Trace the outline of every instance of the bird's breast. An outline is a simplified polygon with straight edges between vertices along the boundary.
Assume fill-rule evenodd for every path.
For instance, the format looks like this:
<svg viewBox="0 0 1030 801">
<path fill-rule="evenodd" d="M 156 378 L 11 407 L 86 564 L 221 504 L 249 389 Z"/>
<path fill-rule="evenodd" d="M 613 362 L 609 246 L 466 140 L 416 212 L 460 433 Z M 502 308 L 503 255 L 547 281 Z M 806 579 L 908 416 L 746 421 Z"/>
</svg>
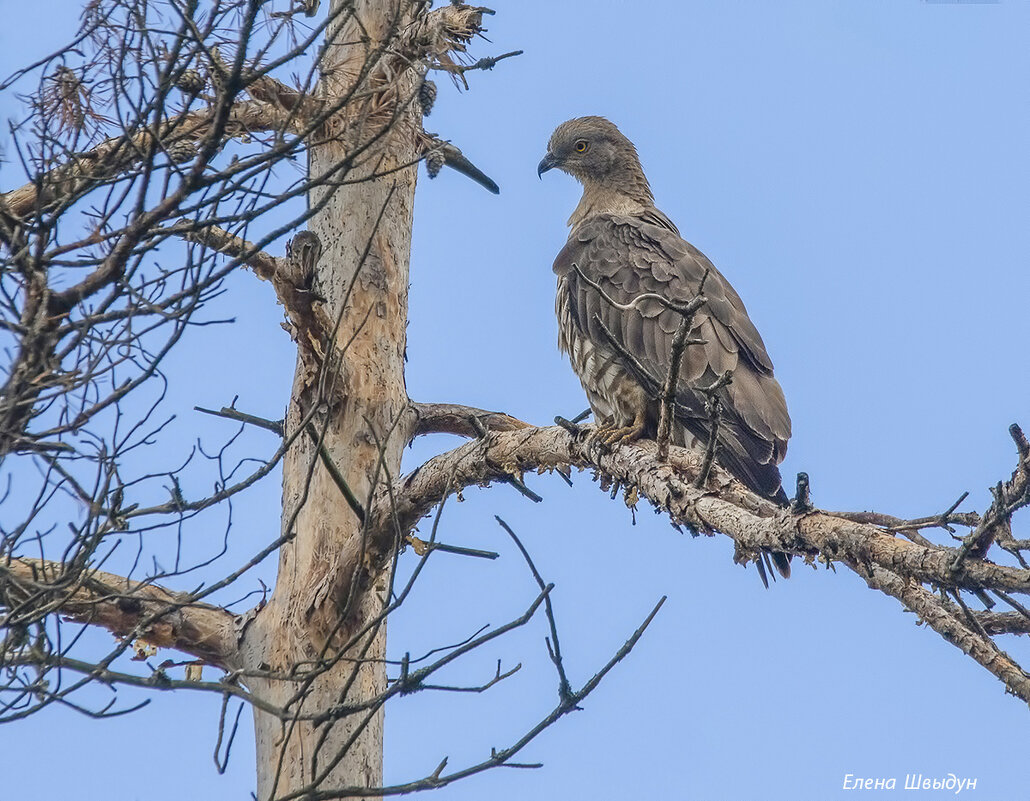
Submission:
<svg viewBox="0 0 1030 801">
<path fill-rule="evenodd" d="M 572 288 L 565 277 L 559 277 L 556 298 L 556 313 L 558 321 L 558 344 L 560 350 L 568 355 L 574 371 L 578 377 L 596 417 L 627 423 L 633 420 L 636 404 L 632 402 L 639 397 L 639 383 L 625 367 L 613 349 L 592 339 L 580 326 L 574 312 L 571 294 Z"/>
</svg>

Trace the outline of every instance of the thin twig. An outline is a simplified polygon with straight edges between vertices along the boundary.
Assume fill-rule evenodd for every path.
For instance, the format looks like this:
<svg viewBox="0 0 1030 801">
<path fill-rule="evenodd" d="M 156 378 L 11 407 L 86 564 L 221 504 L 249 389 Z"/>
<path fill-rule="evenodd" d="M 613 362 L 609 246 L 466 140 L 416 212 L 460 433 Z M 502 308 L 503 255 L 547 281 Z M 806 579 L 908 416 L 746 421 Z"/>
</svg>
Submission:
<svg viewBox="0 0 1030 801">
<path fill-rule="evenodd" d="M 365 521 L 365 510 L 349 486 L 347 481 L 329 453 L 322 439 L 312 424 L 308 424 L 304 429 L 316 448 L 319 456 L 324 466 L 345 499 L 347 503 L 363 525 Z"/>
<path fill-rule="evenodd" d="M 232 407 L 223 407 L 218 411 L 196 406 L 194 406 L 194 410 L 211 415 L 233 420 L 268 430 L 282 437 L 284 433 L 284 424 L 282 420 L 274 421 L 241 412 Z"/>
<path fill-rule="evenodd" d="M 710 427 L 709 436 L 701 468 L 694 482 L 694 486 L 699 489 L 705 486 L 715 460 L 718 446 L 718 437 L 722 411 L 722 405 L 717 393 L 731 382 L 732 376 L 731 371 L 727 371 L 722 374 L 709 386 L 698 390 L 707 397 L 706 406 Z"/>
</svg>

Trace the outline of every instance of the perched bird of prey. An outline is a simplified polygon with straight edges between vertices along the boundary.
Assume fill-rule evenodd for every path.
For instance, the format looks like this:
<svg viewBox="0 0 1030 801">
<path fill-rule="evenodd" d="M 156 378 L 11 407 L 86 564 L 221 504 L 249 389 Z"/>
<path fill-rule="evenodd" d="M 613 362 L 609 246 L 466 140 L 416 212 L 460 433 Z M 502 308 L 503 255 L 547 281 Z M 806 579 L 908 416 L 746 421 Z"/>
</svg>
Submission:
<svg viewBox="0 0 1030 801">
<path fill-rule="evenodd" d="M 569 220 L 570 237 L 555 261 L 560 350 L 567 353 L 587 395 L 599 429 L 595 436 L 608 443 L 655 436 L 660 416 L 660 393 L 670 373 L 674 339 L 684 316 L 678 311 L 701 293 L 707 300 L 693 315 L 677 375 L 670 440 L 677 445 L 705 448 L 710 438 L 715 398 L 721 411 L 716 426 L 718 448 L 715 460 L 756 493 L 785 505 L 779 469 L 792 430 L 785 399 L 764 344 L 737 293 L 704 254 L 683 239 L 675 225 L 657 208 L 634 146 L 607 118 L 591 116 L 569 120 L 555 129 L 537 174 L 557 168 L 577 178 L 583 186 L 582 199 Z M 772 554 L 779 572 L 789 575 L 789 563 L 785 554 Z M 728 371 L 729 383 L 713 391 L 711 387 Z"/>
</svg>

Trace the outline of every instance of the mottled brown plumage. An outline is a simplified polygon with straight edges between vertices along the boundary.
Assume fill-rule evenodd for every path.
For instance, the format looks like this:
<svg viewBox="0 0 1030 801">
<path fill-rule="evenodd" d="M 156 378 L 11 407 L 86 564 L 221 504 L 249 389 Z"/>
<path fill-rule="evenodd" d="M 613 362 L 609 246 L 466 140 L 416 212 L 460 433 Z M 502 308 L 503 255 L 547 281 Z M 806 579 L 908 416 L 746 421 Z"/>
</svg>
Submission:
<svg viewBox="0 0 1030 801">
<path fill-rule="evenodd" d="M 582 117 L 563 123 L 553 134 L 538 172 L 556 167 L 576 177 L 583 185 L 583 197 L 569 221 L 571 236 L 553 264 L 558 280 L 556 307 L 559 323 L 559 347 L 569 356 L 605 438 L 612 441 L 655 435 L 660 414 L 659 390 L 668 375 L 673 339 L 682 317 L 658 299 L 639 297 L 650 293 L 683 306 L 702 291 L 708 302 L 694 315 L 689 337 L 704 340 L 685 349 L 675 392 L 674 442 L 691 448 L 705 445 L 712 427 L 700 387 L 709 386 L 721 374 L 730 370 L 733 381 L 718 393 L 723 411 L 718 431 L 718 462 L 755 492 L 785 504 L 778 465 L 784 456 L 792 428 L 784 399 L 763 341 L 735 290 L 703 254 L 683 239 L 675 226 L 656 206 L 633 144 L 609 121 L 600 117 Z M 612 345 L 601 324 L 633 358 L 631 362 Z M 788 569 L 787 559 L 777 554 L 776 563 L 783 573 Z"/>
</svg>

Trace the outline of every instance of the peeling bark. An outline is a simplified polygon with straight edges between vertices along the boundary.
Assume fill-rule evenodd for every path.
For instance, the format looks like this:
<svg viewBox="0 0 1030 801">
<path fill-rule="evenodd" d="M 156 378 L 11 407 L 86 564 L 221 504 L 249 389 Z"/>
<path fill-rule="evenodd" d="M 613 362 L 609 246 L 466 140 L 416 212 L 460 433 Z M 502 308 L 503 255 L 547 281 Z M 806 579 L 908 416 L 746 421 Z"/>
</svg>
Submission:
<svg viewBox="0 0 1030 801">
<path fill-rule="evenodd" d="M 1013 694 L 1030 704 L 1030 676 L 991 641 L 987 628 L 1020 631 L 1014 619 L 975 613 L 959 614 L 921 585 L 925 583 L 955 590 L 1030 593 L 1030 570 L 998 565 L 984 559 L 957 559 L 962 549 L 909 542 L 881 528 L 815 509 L 799 512 L 779 506 L 752 493 L 715 464 L 704 487 L 695 487 L 696 478 L 705 471 L 704 454 L 672 446 L 666 459 L 659 458 L 656 442 L 644 441 L 601 450 L 586 437 L 556 426 L 491 433 L 432 459 L 379 493 L 367 513 L 371 547 L 384 562 L 397 524 L 406 534 L 446 495 L 470 486 L 482 486 L 530 471 L 545 472 L 570 466 L 594 470 L 605 488 L 623 486 L 629 505 L 643 497 L 668 514 L 672 522 L 706 534 L 722 533 L 734 540 L 736 562 L 750 562 L 767 549 L 800 555 L 810 562 L 842 563 L 863 577 L 871 587 L 893 596 L 945 638 L 1002 681 Z M 1008 488 L 1025 493 L 1027 457 L 1021 446 L 1020 461 Z"/>
<path fill-rule="evenodd" d="M 0 565 L 0 582 L 9 601 L 13 597 L 34 598 L 28 609 L 35 618 L 51 609 L 74 621 L 100 626 L 119 636 L 133 636 L 157 647 L 175 649 L 227 670 L 237 667 L 235 616 L 218 606 L 190 601 L 187 594 L 174 592 L 156 585 L 132 580 L 96 570 L 71 570 L 64 564 L 35 559 L 14 559 Z M 19 616 L 16 608 L 6 623 L 17 623 Z"/>
<path fill-rule="evenodd" d="M 397 475 L 406 438 L 397 426 L 408 409 L 403 370 L 406 335 L 408 272 L 415 178 L 415 143 L 416 109 L 397 100 L 413 93 L 417 78 L 414 73 L 384 76 L 374 68 L 361 86 L 389 85 L 392 101 L 375 96 L 347 106 L 331 126 L 337 135 L 309 147 L 309 174 L 330 174 L 355 152 L 362 152 L 360 163 L 353 163 L 344 186 L 319 188 L 310 202 L 327 204 L 309 223 L 324 247 L 313 277 L 313 287 L 335 329 L 322 360 L 301 350 L 285 427 L 289 435 L 312 410 L 314 436 L 299 437 L 284 461 L 283 532 L 294 536 L 281 548 L 278 581 L 269 603 L 247 630 L 242 649 L 246 666 L 300 674 L 314 663 L 324 665 L 299 703 L 288 705 L 299 686 L 295 681 L 251 680 L 251 690 L 276 706 L 305 714 L 379 695 L 385 688 L 385 625 L 376 626 L 342 653 L 339 649 L 381 611 L 381 594 L 362 569 L 364 535 L 359 518 L 317 452 L 316 437 L 359 503 L 370 497 L 374 481 Z M 377 786 L 382 784 L 382 710 L 331 720 L 317 727 L 309 719 L 282 726 L 279 720 L 257 711 L 255 718 L 258 748 L 258 799 L 283 798 L 306 787 Z M 358 1 L 355 14 L 373 41 L 325 48 L 324 83 L 330 97 L 350 91 L 371 50 L 392 34 L 391 21 L 402 25 L 408 18 L 394 18 L 400 5 L 382 0 Z M 348 21 L 341 32 L 330 28 L 330 41 L 361 42 L 361 29 Z"/>
</svg>

